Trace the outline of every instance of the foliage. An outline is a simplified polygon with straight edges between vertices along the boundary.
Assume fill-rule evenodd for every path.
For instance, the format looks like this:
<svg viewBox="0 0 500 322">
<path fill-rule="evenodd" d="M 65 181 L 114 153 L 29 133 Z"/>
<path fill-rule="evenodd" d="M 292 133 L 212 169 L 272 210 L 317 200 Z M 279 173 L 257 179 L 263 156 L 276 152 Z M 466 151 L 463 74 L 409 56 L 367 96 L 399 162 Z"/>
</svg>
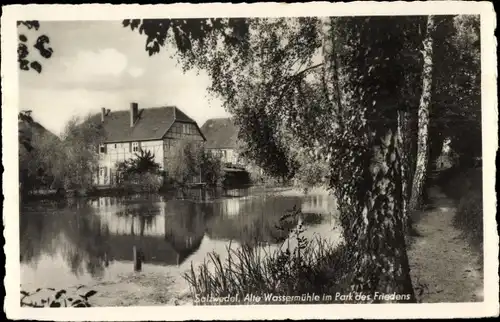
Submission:
<svg viewBox="0 0 500 322">
<path fill-rule="evenodd" d="M 93 119 L 90 114 L 86 118 L 73 117 L 66 125 L 61 136 L 63 161 L 58 158 L 54 171 L 63 182 L 66 189 L 74 188 L 78 189 L 82 188 L 87 189 L 93 185 L 93 176 L 98 170 L 98 163 L 99 157 L 97 149 L 105 134 L 102 125 Z"/>
<path fill-rule="evenodd" d="M 167 174 L 168 180 L 177 185 L 184 186 L 190 183 L 194 183 L 200 180 L 210 185 L 220 185 L 224 177 L 221 160 L 206 152 L 200 142 L 189 140 L 181 140 L 171 147 L 167 161 Z"/>
<path fill-rule="evenodd" d="M 117 172 L 125 176 L 129 175 L 138 174 L 151 173 L 156 174 L 160 172 L 160 164 L 156 163 L 154 154 L 149 151 L 145 151 L 141 148 L 139 153 L 134 153 L 134 157 L 128 159 L 117 163 Z"/>
<path fill-rule="evenodd" d="M 474 159 L 481 156 L 481 108 L 480 93 L 481 95 L 479 16 L 469 15 L 460 16 L 444 16 L 439 18 L 438 25 L 435 35 L 435 60 L 441 62 L 435 66 L 434 79 L 435 83 L 430 117 L 431 135 L 431 163 L 440 155 L 443 140 L 451 137 L 451 147 L 459 156 L 460 162 L 466 168 L 473 164 Z"/>
<path fill-rule="evenodd" d="M 200 162 L 202 177 L 202 181 L 209 186 L 220 186 L 224 178 L 224 172 L 222 167 L 222 163 L 221 159 L 216 157 L 210 153 L 203 151 L 200 156 L 201 159 Z"/>
<path fill-rule="evenodd" d="M 19 151 L 20 173 L 20 181 L 24 193 L 44 187 L 45 188 L 85 189 L 92 186 L 92 174 L 97 172 L 98 156 L 96 149 L 104 134 L 101 125 L 94 122 L 88 117 L 83 120 L 77 117 L 70 120 L 66 125 L 60 138 L 43 128 L 30 117 L 21 114 L 19 125 L 20 130 L 19 137 L 20 143 L 25 142 L 29 149 L 20 147 Z"/>
<path fill-rule="evenodd" d="M 132 173 L 122 178 L 117 185 L 118 187 L 123 189 L 126 191 L 151 192 L 158 192 L 163 185 L 163 177 L 159 173 L 147 172 L 142 173 Z"/>
<path fill-rule="evenodd" d="M 253 304 L 243 302 L 246 295 L 251 294 L 261 296 L 267 293 L 286 296 L 300 296 L 307 293 L 332 294 L 336 292 L 344 292 L 348 289 L 350 273 L 350 257 L 343 245 L 335 246 L 322 239 L 307 240 L 303 235 L 304 230 L 300 222 L 295 226 L 290 226 L 289 220 L 301 215 L 299 211 L 293 210 L 281 217 L 277 227 L 281 230 L 285 230 L 288 237 L 276 239 L 280 243 L 276 250 L 264 247 L 247 244 L 237 248 L 227 247 L 228 257 L 223 261 L 220 256 L 214 252 L 209 254 L 209 259 L 196 268 L 191 265 L 191 270 L 183 275 L 190 285 L 192 294 L 198 297 L 213 297 L 238 296 L 238 301 L 231 304 Z M 295 247 L 289 245 L 292 239 L 296 241 Z M 279 302 L 270 302 L 266 304 L 276 304 Z M 301 302 L 296 299 L 295 303 Z"/>
<path fill-rule="evenodd" d="M 297 180 L 297 184 L 305 188 L 309 188 L 319 186 L 327 186 L 328 184 L 327 180 L 328 180 L 330 172 L 329 164 L 323 160 L 317 160 L 311 161 L 310 156 L 304 153 L 301 153 L 298 158 L 300 166 L 294 178 Z"/>
<path fill-rule="evenodd" d="M 39 288 L 33 292 L 21 290 L 21 294 L 20 307 L 29 307 L 38 308 L 49 307 L 53 308 L 58 307 L 91 307 L 89 299 L 97 293 L 95 290 L 90 290 L 82 294 L 75 293 L 70 295 L 67 290 L 63 289 L 57 290 L 53 288 L 49 288 L 43 289 Z M 41 299 L 40 294 L 42 291 L 49 291 Z M 39 300 L 29 300 L 31 298 L 39 296 Z M 78 291 L 81 288 L 77 288 Z"/>
<path fill-rule="evenodd" d="M 200 161 L 202 150 L 201 145 L 197 142 L 189 140 L 182 140 L 171 147 L 168 157 L 166 168 L 168 179 L 175 184 L 183 186 L 187 184 L 195 182 L 200 179 L 201 166 Z"/>
<path fill-rule="evenodd" d="M 27 71 L 31 69 L 36 71 L 41 74 L 42 70 L 42 64 L 37 60 L 30 58 L 29 40 L 28 36 L 24 33 L 20 33 L 18 36 L 19 41 L 18 46 L 18 58 L 19 68 L 22 70 Z M 39 53 L 41 57 L 45 59 L 49 59 L 52 55 L 54 51 L 49 45 L 50 41 L 49 36 L 42 34 L 37 37 L 35 43 L 31 46 Z M 20 27 L 22 26 L 29 30 L 33 30 L 38 31 L 40 27 L 39 21 L 33 20 L 28 21 L 18 21 L 16 26 Z"/>
<path fill-rule="evenodd" d="M 483 232 L 483 220 L 482 169 L 465 169 L 457 167 L 443 171 L 438 179 L 436 183 L 441 187 L 446 194 L 457 202 L 457 212 L 454 218 L 454 223 L 458 228 L 462 230 L 470 242 L 472 246 L 482 254 L 484 233 Z"/>
<path fill-rule="evenodd" d="M 32 138 L 32 131 L 31 126 L 34 122 L 34 121 L 31 115 L 31 111 L 22 111 L 18 113 L 18 129 L 19 145 L 24 147 L 27 152 L 31 152 L 33 148 L 31 140 Z"/>
<path fill-rule="evenodd" d="M 59 138 L 34 121 L 31 115 L 31 111 L 21 111 L 18 115 L 19 162 L 19 178 L 21 186 L 21 194 L 26 195 L 35 189 L 40 188 L 50 188 L 55 178 L 52 172 L 52 165 L 51 160 L 55 159 L 59 148 L 60 142 Z"/>
<path fill-rule="evenodd" d="M 116 168 L 116 172 L 118 176 L 118 186 L 127 190 L 133 191 L 138 189 L 140 191 L 158 191 L 163 184 L 163 180 L 164 172 L 159 170 L 161 168 L 160 164 L 156 163 L 154 154 L 149 151 L 145 151 L 140 149 L 139 153 L 135 153 L 135 156 L 126 160 L 117 163 Z"/>
</svg>

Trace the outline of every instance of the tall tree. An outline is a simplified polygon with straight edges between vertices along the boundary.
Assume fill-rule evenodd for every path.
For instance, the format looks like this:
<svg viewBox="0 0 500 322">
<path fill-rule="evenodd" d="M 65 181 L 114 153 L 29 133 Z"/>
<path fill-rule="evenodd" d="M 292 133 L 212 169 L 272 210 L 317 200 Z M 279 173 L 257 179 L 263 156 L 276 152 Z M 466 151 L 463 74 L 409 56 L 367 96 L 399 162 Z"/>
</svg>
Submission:
<svg viewBox="0 0 500 322">
<path fill-rule="evenodd" d="M 252 92 L 254 109 L 274 115 L 280 120 L 275 126 L 279 132 L 285 127 L 311 151 L 311 155 L 329 159 L 331 163 L 331 185 L 339 202 L 345 238 L 355 257 L 353 288 L 358 291 L 409 294 L 409 302 L 414 300 L 403 230 L 403 220 L 401 208 L 401 176 L 397 118 L 401 101 L 399 95 L 394 95 L 392 90 L 401 88 L 404 81 L 401 61 L 406 35 L 401 31 L 410 29 L 415 22 L 410 18 L 337 18 L 327 22 L 312 18 L 249 19 L 245 41 L 241 43 L 193 49 L 187 56 L 187 66 L 206 69 L 213 80 L 211 90 L 222 96 L 228 110 L 235 113 L 244 106 L 241 94 L 243 90 Z M 322 58 L 330 67 L 323 68 L 314 61 L 325 39 L 334 50 L 326 50 Z M 181 60 L 186 54 L 179 49 Z M 212 39 L 205 42 L 221 43 Z M 334 34 L 336 41 L 330 41 Z"/>
<path fill-rule="evenodd" d="M 416 208 L 421 197 L 427 172 L 429 145 L 429 110 L 431 103 L 433 56 L 433 34 L 435 30 L 435 20 L 434 16 L 427 16 L 426 36 L 423 42 L 423 49 L 422 53 L 424 62 L 422 76 L 422 90 L 418 114 L 418 129 L 416 167 L 413 179 L 413 186 L 411 192 L 411 197 L 409 207 L 411 211 Z"/>
</svg>

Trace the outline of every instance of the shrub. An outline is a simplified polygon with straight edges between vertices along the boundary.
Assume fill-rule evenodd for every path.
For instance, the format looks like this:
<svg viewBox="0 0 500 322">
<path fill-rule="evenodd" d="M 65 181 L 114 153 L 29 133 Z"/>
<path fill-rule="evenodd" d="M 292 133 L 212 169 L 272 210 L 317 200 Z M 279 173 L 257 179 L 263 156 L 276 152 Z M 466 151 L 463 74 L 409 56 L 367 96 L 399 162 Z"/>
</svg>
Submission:
<svg viewBox="0 0 500 322">
<path fill-rule="evenodd" d="M 438 179 L 437 183 L 449 197 L 453 198 L 457 203 L 457 212 L 454 218 L 454 224 L 463 231 L 471 244 L 474 247 L 482 254 L 483 238 L 483 213 L 482 190 L 482 169 L 473 168 L 473 169 L 452 168 L 443 172 L 443 173 Z"/>
<path fill-rule="evenodd" d="M 202 180 L 205 183 L 210 186 L 219 186 L 222 184 L 225 175 L 223 170 L 222 163 L 220 159 L 205 151 L 203 151 L 200 156 L 201 160 L 200 161 Z"/>
<path fill-rule="evenodd" d="M 464 231 L 473 246 L 482 251 L 483 243 L 483 209 L 482 194 L 475 191 L 471 191 L 465 196 L 461 198 L 458 204 L 457 212 L 454 218 L 454 222 L 456 226 Z"/>
<path fill-rule="evenodd" d="M 163 177 L 159 174 L 150 173 L 146 173 L 138 174 L 131 174 L 124 178 L 118 183 L 117 187 L 125 190 L 126 191 L 149 192 L 157 192 L 162 187 L 163 183 Z"/>
<path fill-rule="evenodd" d="M 206 183 L 211 186 L 217 186 L 221 184 L 224 178 L 224 174 L 221 161 L 217 158 L 206 152 L 203 147 L 199 142 L 185 140 L 187 141 L 181 141 L 173 146 L 168 161 L 167 169 L 168 173 L 168 180 L 172 183 L 181 186 L 201 181 Z"/>
<path fill-rule="evenodd" d="M 160 165 L 154 161 L 154 154 L 149 151 L 145 151 L 141 149 L 140 153 L 136 153 L 134 157 L 124 161 L 117 163 L 117 168 L 118 180 L 117 187 L 127 190 L 134 191 L 140 191 L 155 192 L 159 190 L 163 184 L 163 174 L 160 170 Z"/>
</svg>

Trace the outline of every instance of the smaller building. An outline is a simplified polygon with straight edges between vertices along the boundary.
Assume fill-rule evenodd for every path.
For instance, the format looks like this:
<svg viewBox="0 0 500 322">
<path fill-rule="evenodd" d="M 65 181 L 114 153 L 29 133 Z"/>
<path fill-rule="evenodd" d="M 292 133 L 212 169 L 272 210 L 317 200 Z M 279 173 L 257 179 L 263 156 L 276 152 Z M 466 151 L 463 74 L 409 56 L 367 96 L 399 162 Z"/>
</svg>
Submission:
<svg viewBox="0 0 500 322">
<path fill-rule="evenodd" d="M 214 118 L 206 121 L 201 128 L 201 131 L 206 138 L 205 145 L 205 149 L 221 159 L 225 163 L 235 165 L 241 163 L 237 150 L 238 146 L 238 128 L 230 118 Z"/>
</svg>

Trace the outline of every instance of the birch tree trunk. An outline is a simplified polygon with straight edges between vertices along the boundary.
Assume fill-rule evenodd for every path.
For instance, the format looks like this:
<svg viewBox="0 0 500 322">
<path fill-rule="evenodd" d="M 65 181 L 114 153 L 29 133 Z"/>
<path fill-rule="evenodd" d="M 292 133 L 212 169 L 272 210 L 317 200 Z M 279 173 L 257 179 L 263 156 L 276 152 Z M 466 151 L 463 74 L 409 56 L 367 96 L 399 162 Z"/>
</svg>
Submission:
<svg viewBox="0 0 500 322">
<path fill-rule="evenodd" d="M 343 117 L 343 128 L 339 130 L 336 136 L 334 156 L 331 162 L 332 174 L 332 185 L 338 203 L 344 239 L 352 257 L 352 275 L 351 290 L 371 296 L 371 302 L 416 302 L 410 274 L 410 269 L 406 250 L 405 231 L 405 213 L 406 206 L 403 196 L 403 169 L 401 149 L 402 135 L 398 117 L 400 109 L 398 98 L 390 92 L 404 82 L 403 74 L 398 72 L 396 64 L 389 62 L 402 51 L 399 31 L 383 29 L 388 25 L 381 19 L 372 17 L 362 21 L 343 17 L 338 26 L 343 41 L 347 43 L 340 55 L 343 63 L 341 76 L 346 75 L 342 84 L 343 102 L 340 113 Z M 385 298 L 380 294 L 396 294 L 397 296 Z"/>
<path fill-rule="evenodd" d="M 435 28 L 434 16 L 429 16 L 427 21 L 426 36 L 423 43 L 423 58 L 424 62 L 422 76 L 422 91 L 418 113 L 418 130 L 417 147 L 416 166 L 413 180 L 410 203 L 409 206 L 411 211 L 412 210 L 416 209 L 419 205 L 426 176 L 428 163 L 429 119 L 429 112 L 431 95 L 433 62 L 432 58 L 433 50 L 433 40 L 432 35 Z"/>
<path fill-rule="evenodd" d="M 327 17 L 322 19 L 322 57 L 323 55 L 322 78 L 323 88 L 326 99 L 330 109 L 330 113 L 335 114 L 332 118 L 335 122 L 333 131 L 336 131 L 337 127 L 342 131 L 343 123 L 343 112 L 342 107 L 346 103 L 342 101 L 346 99 L 341 90 L 343 82 L 341 79 L 337 54 L 335 50 L 335 43 L 336 39 L 335 34 L 335 17 Z"/>
</svg>

